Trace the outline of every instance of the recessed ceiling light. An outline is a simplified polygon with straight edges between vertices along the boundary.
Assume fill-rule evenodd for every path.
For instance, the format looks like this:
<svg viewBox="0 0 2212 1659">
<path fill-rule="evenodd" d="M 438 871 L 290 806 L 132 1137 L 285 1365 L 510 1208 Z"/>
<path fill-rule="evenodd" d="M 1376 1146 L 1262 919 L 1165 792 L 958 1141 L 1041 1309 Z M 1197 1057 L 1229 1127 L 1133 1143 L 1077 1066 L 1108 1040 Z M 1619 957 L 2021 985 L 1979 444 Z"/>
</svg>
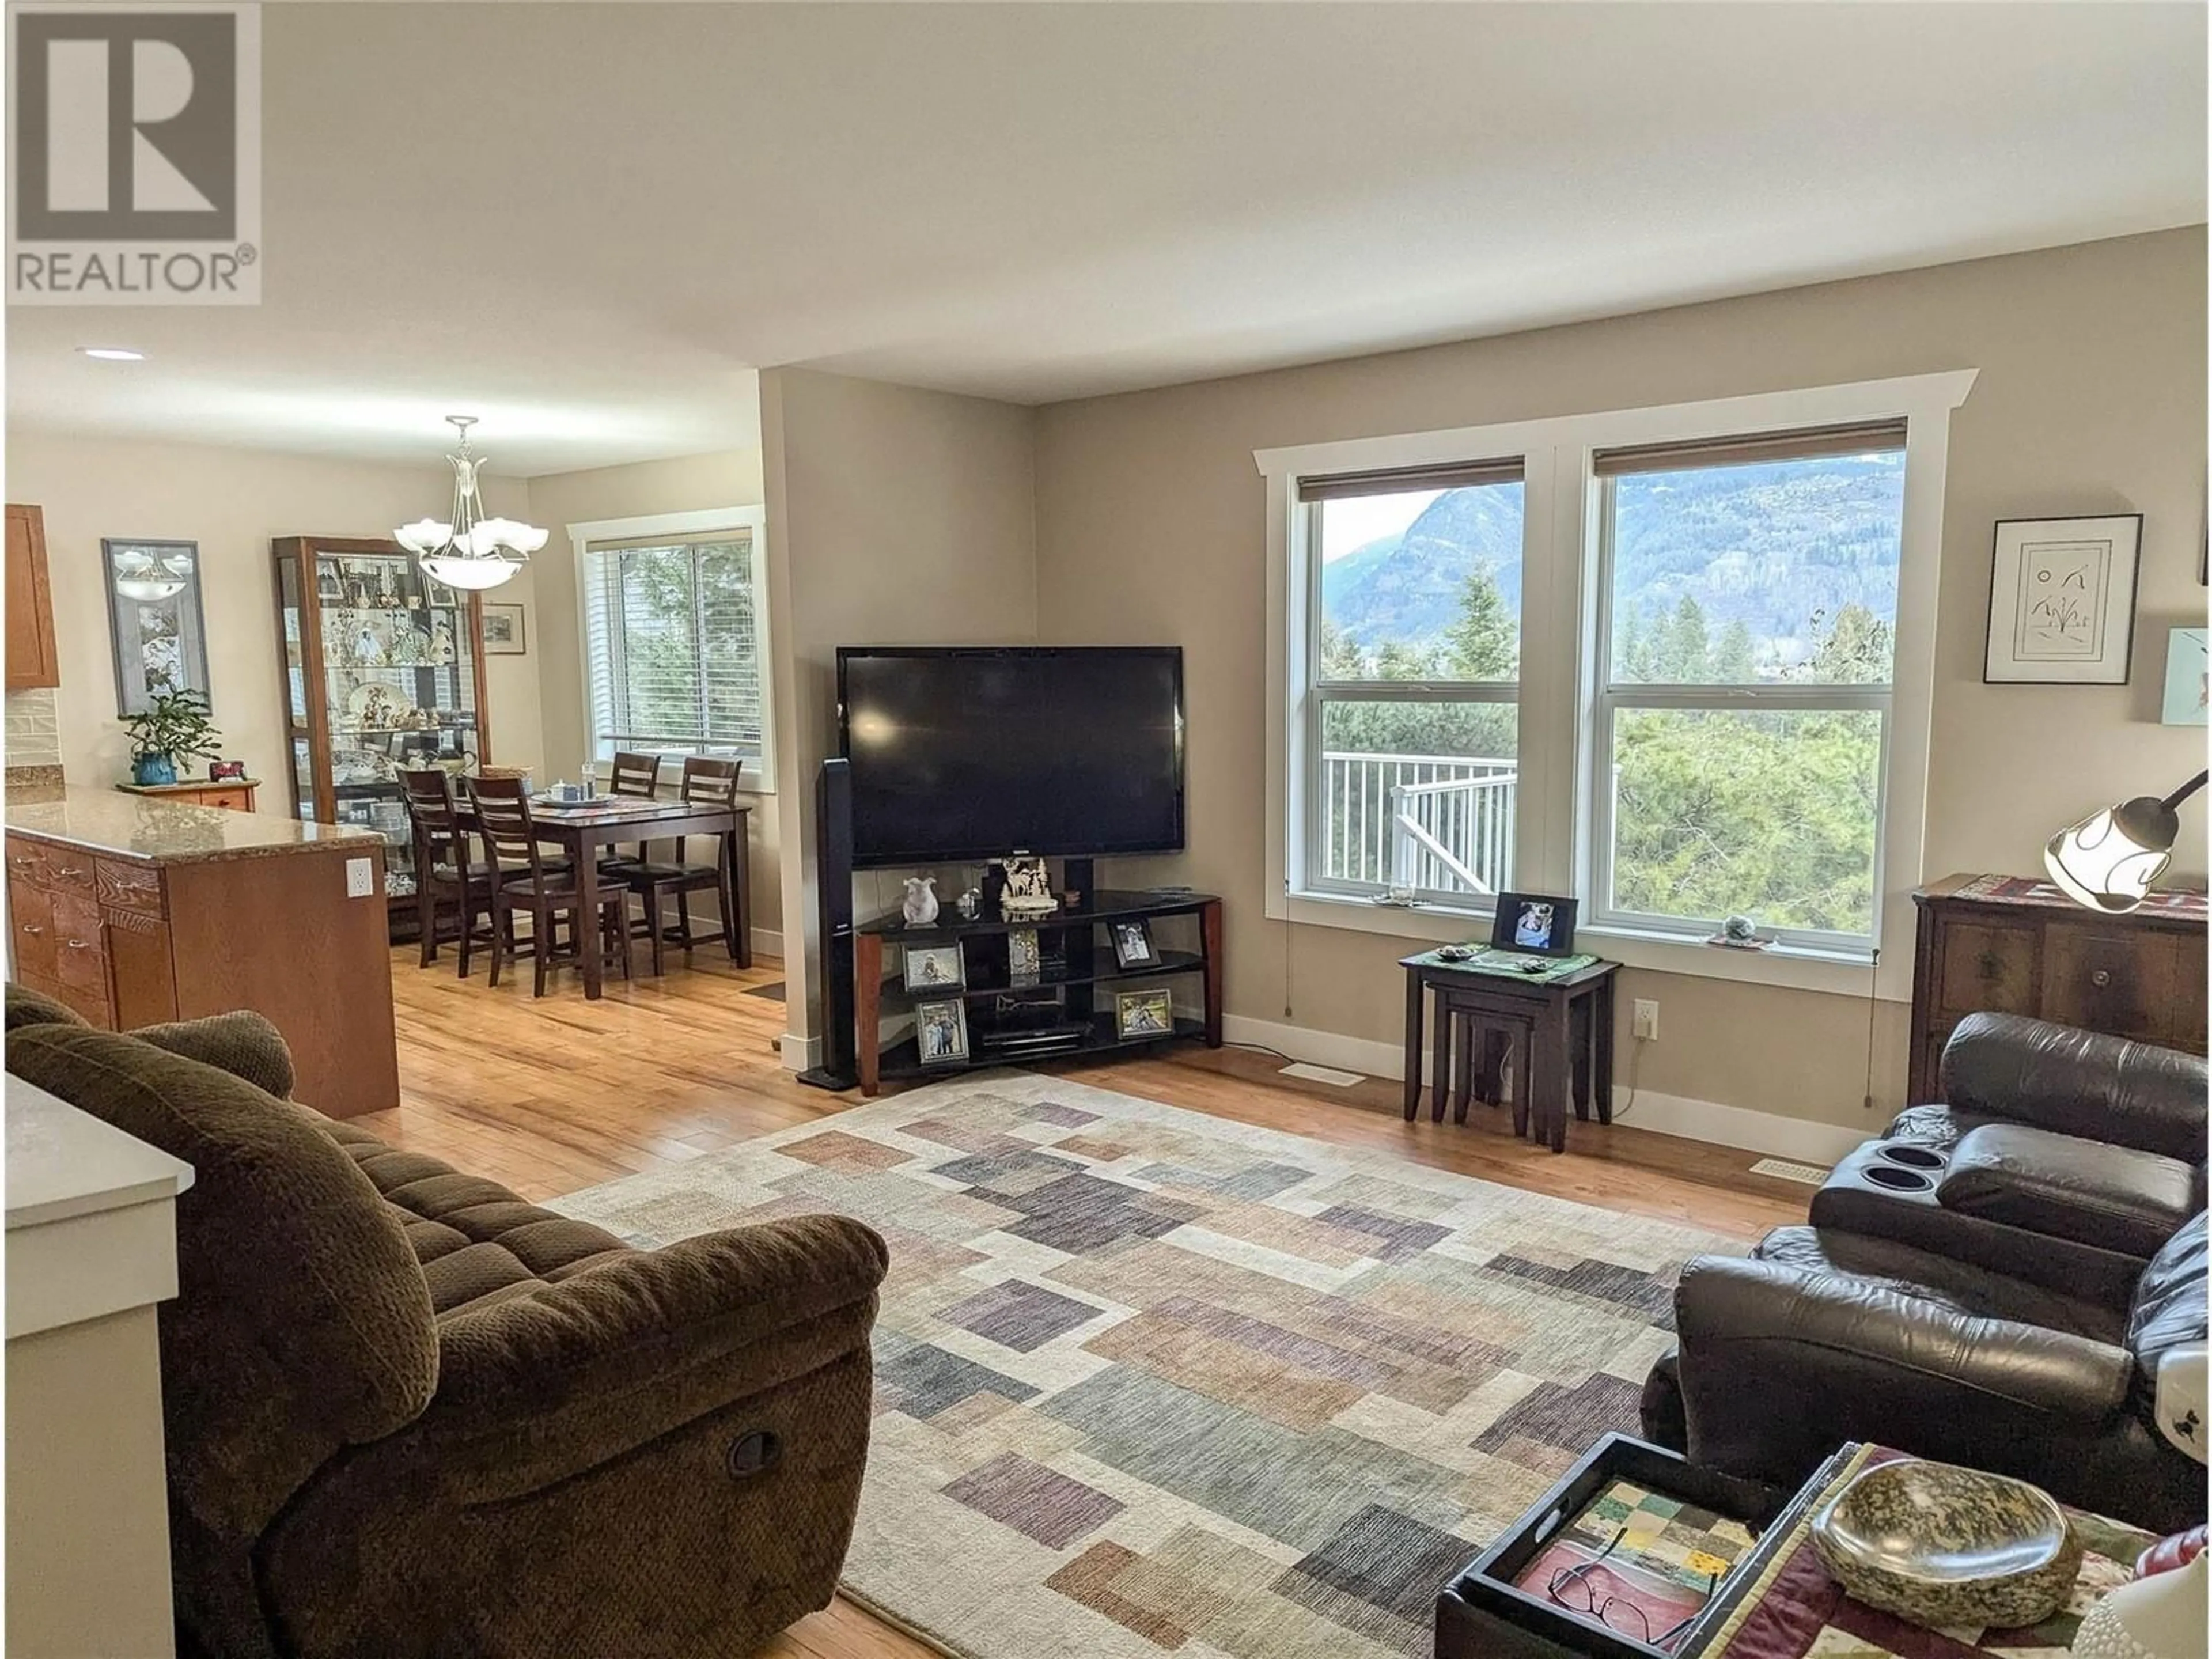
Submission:
<svg viewBox="0 0 2212 1659">
<path fill-rule="evenodd" d="M 102 361 L 125 362 L 143 361 L 146 356 L 143 352 L 122 347 L 100 346 L 82 346 L 76 349 L 82 355 Z"/>
</svg>

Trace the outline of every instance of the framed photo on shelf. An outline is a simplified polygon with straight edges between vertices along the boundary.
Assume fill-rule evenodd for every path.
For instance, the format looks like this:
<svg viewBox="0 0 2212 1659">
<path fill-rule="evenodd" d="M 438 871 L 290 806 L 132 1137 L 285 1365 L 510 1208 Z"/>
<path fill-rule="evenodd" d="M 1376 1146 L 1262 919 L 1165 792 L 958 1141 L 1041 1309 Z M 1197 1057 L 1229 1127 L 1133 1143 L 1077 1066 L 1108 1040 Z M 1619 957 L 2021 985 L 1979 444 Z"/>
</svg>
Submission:
<svg viewBox="0 0 2212 1659">
<path fill-rule="evenodd" d="M 1152 937 L 1148 922 L 1142 917 L 1109 922 L 1109 928 L 1117 966 L 1124 969 L 1156 967 L 1162 959 Z"/>
<path fill-rule="evenodd" d="M 957 1064 L 969 1059 L 969 1041 L 963 1000 L 957 998 L 920 1002 L 915 1006 L 915 1035 L 920 1063 L 924 1066 Z"/>
<path fill-rule="evenodd" d="M 483 649 L 486 654 L 527 654 L 525 607 L 520 604 L 487 603 L 482 606 Z"/>
<path fill-rule="evenodd" d="M 2125 514 L 2096 518 L 1996 521 L 1984 683 L 2124 684 L 2129 681 L 2142 514 Z"/>
<path fill-rule="evenodd" d="M 1118 1040 L 1154 1036 L 1172 1036 L 1175 1028 L 1171 993 L 1164 987 L 1120 992 L 1115 995 L 1115 1034 Z"/>
<path fill-rule="evenodd" d="M 964 968 L 961 946 L 957 942 L 928 945 L 908 945 L 903 948 L 902 963 L 903 987 L 909 992 L 922 992 L 964 988 Z"/>
<path fill-rule="evenodd" d="M 1507 892 L 1498 895 L 1491 945 L 1493 949 L 1553 956 L 1572 955 L 1578 902 L 1571 896 Z"/>
</svg>

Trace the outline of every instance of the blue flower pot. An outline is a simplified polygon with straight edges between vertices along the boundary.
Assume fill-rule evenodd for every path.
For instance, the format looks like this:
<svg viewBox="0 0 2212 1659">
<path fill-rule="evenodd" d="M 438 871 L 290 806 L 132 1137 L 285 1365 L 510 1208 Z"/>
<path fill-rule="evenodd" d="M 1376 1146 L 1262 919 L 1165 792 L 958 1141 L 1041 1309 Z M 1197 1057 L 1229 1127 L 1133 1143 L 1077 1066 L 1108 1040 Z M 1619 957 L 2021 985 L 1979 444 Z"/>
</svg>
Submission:
<svg viewBox="0 0 2212 1659">
<path fill-rule="evenodd" d="M 148 755 L 135 759 L 132 765 L 132 781 L 139 785 L 169 785 L 178 781 L 173 759 L 168 755 Z"/>
</svg>

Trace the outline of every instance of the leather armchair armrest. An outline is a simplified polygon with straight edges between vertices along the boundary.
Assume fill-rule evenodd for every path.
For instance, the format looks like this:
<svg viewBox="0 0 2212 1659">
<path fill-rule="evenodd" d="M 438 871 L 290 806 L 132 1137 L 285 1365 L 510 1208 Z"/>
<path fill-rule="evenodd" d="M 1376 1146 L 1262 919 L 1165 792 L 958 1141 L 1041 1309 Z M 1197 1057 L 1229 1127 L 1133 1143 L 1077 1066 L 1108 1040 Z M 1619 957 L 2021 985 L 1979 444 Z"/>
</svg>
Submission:
<svg viewBox="0 0 2212 1659">
<path fill-rule="evenodd" d="M 435 1462 L 445 1481 L 460 1480 L 471 1502 L 498 1501 L 611 1459 L 731 1402 L 764 1392 L 866 1347 L 889 1254 L 880 1237 L 858 1221 L 827 1215 L 781 1220 L 702 1236 L 658 1249 L 617 1256 L 542 1289 L 454 1316 L 441 1325 L 439 1389 L 425 1414 L 404 1433 L 412 1455 Z"/>
<path fill-rule="evenodd" d="M 2124 1407 L 2132 1365 L 2124 1350 L 2062 1331 L 1961 1314 L 1877 1281 L 1736 1258 L 1698 1257 L 1687 1267 L 1677 1291 L 1678 1375 L 1690 1458 L 1777 1486 L 1802 1479 L 1841 1440 L 1894 1441 L 1909 1425 L 1911 1448 L 1923 1455 L 1984 1467 L 2002 1445 L 2088 1433 Z"/>
</svg>

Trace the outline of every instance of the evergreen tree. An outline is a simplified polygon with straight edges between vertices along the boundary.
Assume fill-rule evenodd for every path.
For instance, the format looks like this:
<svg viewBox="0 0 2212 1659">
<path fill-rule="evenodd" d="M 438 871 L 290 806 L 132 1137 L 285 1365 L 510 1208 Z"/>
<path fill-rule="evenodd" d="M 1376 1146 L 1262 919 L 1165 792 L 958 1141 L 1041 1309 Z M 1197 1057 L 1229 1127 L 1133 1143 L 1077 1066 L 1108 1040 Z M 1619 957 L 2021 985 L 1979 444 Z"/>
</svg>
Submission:
<svg viewBox="0 0 2212 1659">
<path fill-rule="evenodd" d="M 1753 643 L 1749 629 L 1741 619 L 1731 621 L 1723 630 L 1713 656 L 1711 677 L 1716 683 L 1729 684 L 1746 684 L 1754 683 L 1758 678 Z"/>
<path fill-rule="evenodd" d="M 1445 659 L 1455 678 L 1470 681 L 1511 680 L 1517 674 L 1518 626 L 1500 593 L 1492 568 L 1483 563 L 1469 573 L 1462 590 L 1459 617 L 1448 630 L 1445 640 Z"/>
<path fill-rule="evenodd" d="M 1705 683 L 1711 679 L 1710 649 L 1707 626 L 1702 606 L 1692 597 L 1685 593 L 1670 618 L 1662 625 L 1662 640 L 1659 648 L 1661 676 L 1665 683 L 1686 684 Z"/>
</svg>

